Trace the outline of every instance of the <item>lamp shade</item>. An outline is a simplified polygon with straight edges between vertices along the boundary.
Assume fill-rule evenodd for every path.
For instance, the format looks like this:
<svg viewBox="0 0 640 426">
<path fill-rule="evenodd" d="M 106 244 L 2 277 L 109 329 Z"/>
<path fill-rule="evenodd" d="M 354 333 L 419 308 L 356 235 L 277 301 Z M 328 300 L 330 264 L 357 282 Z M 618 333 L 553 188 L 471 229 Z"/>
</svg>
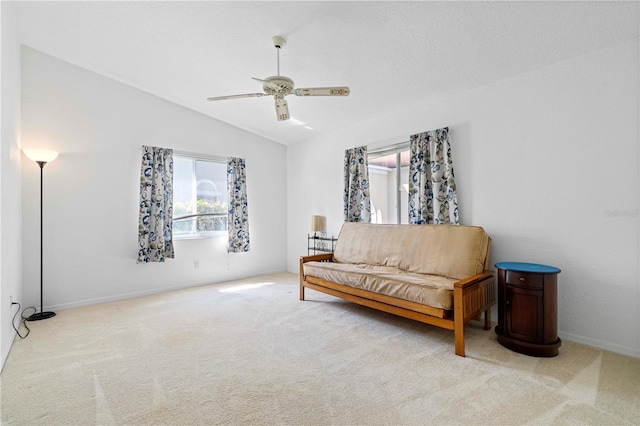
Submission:
<svg viewBox="0 0 640 426">
<path fill-rule="evenodd" d="M 325 232 L 326 230 L 326 221 L 324 216 L 317 215 L 313 215 L 312 218 L 312 231 L 315 232 Z"/>
<path fill-rule="evenodd" d="M 23 149 L 24 154 L 31 160 L 37 162 L 43 162 L 47 163 L 51 162 L 57 158 L 58 152 L 52 150 L 38 149 Z"/>
</svg>

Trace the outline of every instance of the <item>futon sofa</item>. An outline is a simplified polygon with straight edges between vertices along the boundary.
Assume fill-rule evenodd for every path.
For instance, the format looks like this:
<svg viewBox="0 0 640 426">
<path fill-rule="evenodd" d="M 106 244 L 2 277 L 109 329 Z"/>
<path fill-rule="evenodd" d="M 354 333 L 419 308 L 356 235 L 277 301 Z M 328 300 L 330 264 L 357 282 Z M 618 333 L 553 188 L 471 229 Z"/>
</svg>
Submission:
<svg viewBox="0 0 640 426">
<path fill-rule="evenodd" d="M 464 325 L 472 319 L 480 320 L 484 311 L 484 329 L 489 330 L 491 326 L 490 308 L 496 301 L 496 286 L 494 272 L 488 269 L 491 241 L 482 227 L 450 225 L 411 225 L 369 224 L 348 222 L 343 224 L 336 243 L 335 252 L 301 257 L 300 262 L 300 300 L 305 300 L 305 288 L 312 289 L 372 308 L 454 331 L 455 341 L 455 354 L 465 357 Z"/>
</svg>

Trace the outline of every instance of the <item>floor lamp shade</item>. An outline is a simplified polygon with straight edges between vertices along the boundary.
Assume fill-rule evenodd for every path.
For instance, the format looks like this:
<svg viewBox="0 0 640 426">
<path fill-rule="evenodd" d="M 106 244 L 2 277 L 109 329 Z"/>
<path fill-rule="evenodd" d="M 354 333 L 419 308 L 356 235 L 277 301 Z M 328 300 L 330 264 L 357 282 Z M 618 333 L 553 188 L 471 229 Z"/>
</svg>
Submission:
<svg viewBox="0 0 640 426">
<path fill-rule="evenodd" d="M 27 321 L 35 321 L 50 318 L 56 315 L 54 312 L 44 312 L 43 309 L 43 171 L 45 164 L 56 159 L 58 155 L 57 151 L 37 149 L 24 149 L 23 152 L 27 157 L 38 164 L 40 168 L 40 312 L 37 312 L 27 318 Z"/>
<path fill-rule="evenodd" d="M 23 151 L 26 156 L 31 160 L 37 162 L 42 162 L 46 163 L 54 161 L 58 157 L 58 152 L 52 150 L 36 149 L 24 149 Z"/>
</svg>

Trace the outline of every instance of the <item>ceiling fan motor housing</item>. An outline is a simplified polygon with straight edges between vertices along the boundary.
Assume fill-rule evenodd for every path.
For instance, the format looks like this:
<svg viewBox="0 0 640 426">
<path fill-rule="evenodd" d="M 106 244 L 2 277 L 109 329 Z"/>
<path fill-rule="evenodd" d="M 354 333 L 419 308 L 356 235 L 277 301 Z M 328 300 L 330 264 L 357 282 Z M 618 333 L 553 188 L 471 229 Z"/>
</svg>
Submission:
<svg viewBox="0 0 640 426">
<path fill-rule="evenodd" d="M 264 79 L 263 88 L 264 92 L 270 95 L 274 95 L 279 94 L 287 95 L 292 93 L 294 88 L 294 84 L 293 80 L 287 77 L 283 76 L 271 76 Z"/>
</svg>

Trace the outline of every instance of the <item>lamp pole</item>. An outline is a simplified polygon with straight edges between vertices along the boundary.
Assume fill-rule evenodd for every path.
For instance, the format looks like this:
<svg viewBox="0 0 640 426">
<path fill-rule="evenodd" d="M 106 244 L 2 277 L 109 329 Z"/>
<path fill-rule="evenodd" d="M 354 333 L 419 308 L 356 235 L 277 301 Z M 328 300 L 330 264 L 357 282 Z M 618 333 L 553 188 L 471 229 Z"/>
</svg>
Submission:
<svg viewBox="0 0 640 426">
<path fill-rule="evenodd" d="M 43 309 L 43 169 L 47 162 L 38 160 L 36 161 L 40 168 L 40 294 L 40 312 L 33 314 L 26 319 L 28 321 L 36 321 L 50 318 L 56 315 L 54 312 L 44 312 Z"/>
</svg>

